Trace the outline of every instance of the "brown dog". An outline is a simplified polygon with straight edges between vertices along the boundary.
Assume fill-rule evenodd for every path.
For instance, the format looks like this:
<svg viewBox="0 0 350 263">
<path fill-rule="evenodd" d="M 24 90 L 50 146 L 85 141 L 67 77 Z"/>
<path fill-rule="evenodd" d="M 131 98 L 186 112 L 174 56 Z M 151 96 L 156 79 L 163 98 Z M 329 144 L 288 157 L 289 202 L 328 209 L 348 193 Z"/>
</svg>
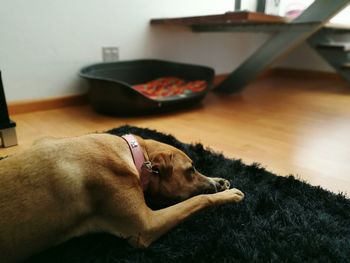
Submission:
<svg viewBox="0 0 350 263">
<path fill-rule="evenodd" d="M 227 190 L 230 184 L 224 179 L 205 177 L 194 169 L 191 159 L 181 151 L 171 146 L 151 140 L 147 140 L 137 137 L 137 141 L 142 146 L 144 157 L 152 163 L 152 173 L 150 173 L 148 186 L 144 193 L 140 183 L 140 177 L 133 160 L 128 144 L 121 137 L 105 134 L 94 134 L 74 138 L 54 139 L 43 139 L 36 143 L 28 150 L 0 161 L 0 262 L 17 262 L 49 247 L 63 242 L 75 236 L 93 232 L 107 232 L 126 239 L 134 246 L 144 248 L 192 214 L 206 207 L 231 202 L 240 202 L 243 198 L 243 193 L 236 189 Z M 151 203 L 158 204 L 181 202 L 159 210 L 152 210 L 146 205 L 145 198 Z"/>
</svg>

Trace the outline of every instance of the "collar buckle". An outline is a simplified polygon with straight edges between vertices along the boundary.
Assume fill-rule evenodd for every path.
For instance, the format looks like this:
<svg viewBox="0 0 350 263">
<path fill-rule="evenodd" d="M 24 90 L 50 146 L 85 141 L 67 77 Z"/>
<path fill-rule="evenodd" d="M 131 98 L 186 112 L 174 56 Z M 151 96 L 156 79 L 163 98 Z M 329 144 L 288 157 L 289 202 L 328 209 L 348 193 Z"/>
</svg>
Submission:
<svg viewBox="0 0 350 263">
<path fill-rule="evenodd" d="M 157 174 L 160 172 L 158 171 L 153 169 L 153 166 L 151 162 L 149 161 L 145 161 L 142 166 L 142 168 L 146 169 L 148 172 L 153 174 Z"/>
</svg>

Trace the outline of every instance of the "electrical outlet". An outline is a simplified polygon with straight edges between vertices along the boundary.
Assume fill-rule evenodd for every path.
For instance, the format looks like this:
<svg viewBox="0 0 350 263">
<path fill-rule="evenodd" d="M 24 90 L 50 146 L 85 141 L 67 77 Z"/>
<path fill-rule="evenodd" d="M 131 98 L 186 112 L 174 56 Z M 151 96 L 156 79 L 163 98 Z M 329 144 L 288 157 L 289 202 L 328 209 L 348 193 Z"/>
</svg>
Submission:
<svg viewBox="0 0 350 263">
<path fill-rule="evenodd" d="M 117 47 L 102 47 L 102 56 L 103 62 L 115 62 L 119 60 L 119 48 Z"/>
</svg>

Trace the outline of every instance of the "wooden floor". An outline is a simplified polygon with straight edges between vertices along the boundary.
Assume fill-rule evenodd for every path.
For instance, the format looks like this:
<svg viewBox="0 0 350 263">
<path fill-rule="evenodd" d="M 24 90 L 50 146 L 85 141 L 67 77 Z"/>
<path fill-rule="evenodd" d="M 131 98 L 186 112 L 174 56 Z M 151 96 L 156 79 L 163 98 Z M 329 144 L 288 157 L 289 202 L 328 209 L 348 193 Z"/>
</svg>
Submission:
<svg viewBox="0 0 350 263">
<path fill-rule="evenodd" d="M 243 159 L 246 163 L 259 162 L 269 170 L 281 175 L 293 174 L 314 185 L 318 185 L 336 192 L 340 191 L 350 193 L 350 90 L 345 83 L 335 79 L 286 75 L 263 78 L 255 82 L 239 95 L 226 96 L 214 94 L 210 94 L 204 101 L 201 107 L 188 111 L 167 115 L 138 118 L 118 118 L 102 116 L 95 113 L 87 106 L 70 107 L 61 109 L 13 115 L 12 119 L 16 121 L 18 126 L 17 130 L 20 146 L 0 150 L 0 155 L 12 154 L 28 147 L 36 139 L 43 136 L 74 136 L 98 131 L 102 131 L 125 124 L 136 125 L 140 127 L 148 127 L 163 132 L 172 134 L 182 141 L 187 143 L 199 142 L 230 157 Z"/>
</svg>

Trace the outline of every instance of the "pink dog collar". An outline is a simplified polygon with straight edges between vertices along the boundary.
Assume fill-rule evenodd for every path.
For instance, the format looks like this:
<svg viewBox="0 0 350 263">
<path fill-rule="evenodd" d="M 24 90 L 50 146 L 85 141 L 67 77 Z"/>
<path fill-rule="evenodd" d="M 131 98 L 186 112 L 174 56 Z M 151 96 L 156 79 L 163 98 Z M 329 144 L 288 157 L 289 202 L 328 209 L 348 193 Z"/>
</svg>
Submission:
<svg viewBox="0 0 350 263">
<path fill-rule="evenodd" d="M 149 183 L 149 176 L 152 171 L 152 166 L 150 162 L 149 161 L 145 161 L 145 158 L 141 147 L 134 136 L 130 134 L 126 134 L 126 135 L 121 136 L 128 144 L 130 150 L 133 158 L 134 163 L 139 173 L 140 177 L 140 183 L 143 190 L 145 192 L 147 188 Z"/>
</svg>

